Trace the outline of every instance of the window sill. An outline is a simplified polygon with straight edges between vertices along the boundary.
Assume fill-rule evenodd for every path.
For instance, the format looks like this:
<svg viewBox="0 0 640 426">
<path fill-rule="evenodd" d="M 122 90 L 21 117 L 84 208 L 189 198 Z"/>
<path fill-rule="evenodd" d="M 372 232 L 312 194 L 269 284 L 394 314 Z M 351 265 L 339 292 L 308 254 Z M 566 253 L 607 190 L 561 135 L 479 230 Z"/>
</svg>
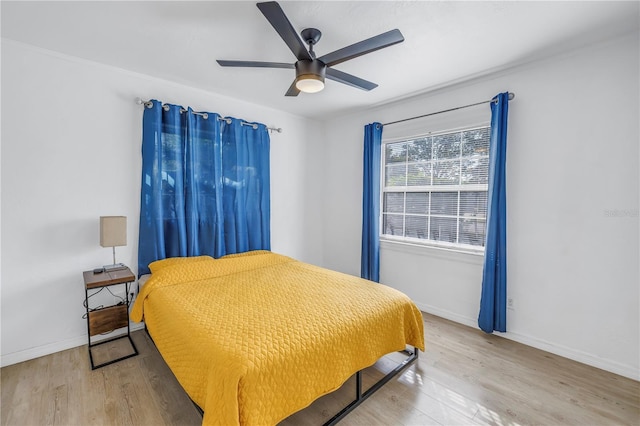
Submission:
<svg viewBox="0 0 640 426">
<path fill-rule="evenodd" d="M 398 241 L 380 238 L 380 245 L 381 249 L 388 250 L 415 255 L 424 256 L 446 260 L 450 260 L 478 265 L 484 265 L 484 250 L 478 251 L 460 249 L 419 244 L 415 244 L 402 241 Z"/>
</svg>

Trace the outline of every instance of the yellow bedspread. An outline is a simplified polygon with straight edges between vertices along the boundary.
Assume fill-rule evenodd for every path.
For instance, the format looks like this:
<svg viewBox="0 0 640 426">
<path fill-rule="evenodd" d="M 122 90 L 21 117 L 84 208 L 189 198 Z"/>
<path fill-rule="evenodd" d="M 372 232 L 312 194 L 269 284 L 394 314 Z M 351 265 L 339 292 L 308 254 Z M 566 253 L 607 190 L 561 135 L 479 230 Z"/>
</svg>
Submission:
<svg viewBox="0 0 640 426">
<path fill-rule="evenodd" d="M 354 373 L 373 364 L 382 355 L 404 349 L 406 343 L 424 350 L 422 314 L 405 295 L 394 289 L 352 276 L 321 268 L 266 251 L 260 251 L 214 259 L 206 257 L 172 260 L 157 266 L 141 291 L 133 307 L 131 316 L 134 321 L 145 320 L 148 330 L 163 357 L 187 393 L 204 411 L 203 425 L 273 425 L 308 405 L 320 396 L 337 389 Z"/>
</svg>

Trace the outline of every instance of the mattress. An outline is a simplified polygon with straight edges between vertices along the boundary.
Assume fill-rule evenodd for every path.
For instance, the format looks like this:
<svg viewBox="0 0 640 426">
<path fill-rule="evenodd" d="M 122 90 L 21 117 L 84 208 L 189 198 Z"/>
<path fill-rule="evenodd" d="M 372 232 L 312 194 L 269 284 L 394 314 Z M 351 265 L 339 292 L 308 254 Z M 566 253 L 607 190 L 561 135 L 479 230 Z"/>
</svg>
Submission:
<svg viewBox="0 0 640 426">
<path fill-rule="evenodd" d="M 405 349 L 407 344 L 424 350 L 424 333 L 421 313 L 406 295 L 389 287 L 301 262 L 267 251 L 258 251 L 216 259 L 205 257 L 167 259 L 150 265 L 152 275 L 141 289 L 132 309 L 131 318 L 135 321 L 143 320 L 159 351 L 188 395 L 204 412 L 203 425 L 259 425 L 274 424 L 305 407 L 321 396 L 337 389 L 354 373 L 371 365 L 384 354 Z"/>
</svg>

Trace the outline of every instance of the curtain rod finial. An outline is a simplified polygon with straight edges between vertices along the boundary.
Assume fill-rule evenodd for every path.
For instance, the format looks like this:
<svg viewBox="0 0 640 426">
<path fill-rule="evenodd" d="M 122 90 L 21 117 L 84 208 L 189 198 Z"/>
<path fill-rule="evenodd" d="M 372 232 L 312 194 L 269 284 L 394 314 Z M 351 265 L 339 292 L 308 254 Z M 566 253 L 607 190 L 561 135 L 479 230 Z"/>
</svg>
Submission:
<svg viewBox="0 0 640 426">
<path fill-rule="evenodd" d="M 515 94 L 513 92 L 509 92 L 508 94 L 508 98 L 509 100 L 513 100 L 515 98 Z"/>
<path fill-rule="evenodd" d="M 151 101 L 146 101 L 140 98 L 141 97 L 136 97 L 135 99 L 135 103 L 139 105 L 143 105 L 148 108 L 152 108 L 153 104 Z"/>
</svg>

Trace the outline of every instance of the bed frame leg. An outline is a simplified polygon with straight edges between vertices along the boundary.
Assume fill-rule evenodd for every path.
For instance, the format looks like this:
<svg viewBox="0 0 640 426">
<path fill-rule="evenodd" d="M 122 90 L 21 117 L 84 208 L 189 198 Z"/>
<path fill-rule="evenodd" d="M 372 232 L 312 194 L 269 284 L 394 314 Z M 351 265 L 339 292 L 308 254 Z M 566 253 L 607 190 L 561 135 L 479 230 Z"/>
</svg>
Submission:
<svg viewBox="0 0 640 426">
<path fill-rule="evenodd" d="M 409 355 L 406 359 L 363 393 L 361 391 L 362 382 L 361 375 L 361 371 L 356 372 L 356 398 L 322 426 L 332 426 L 336 424 L 374 393 L 382 387 L 394 377 L 402 372 L 418 359 L 419 350 L 413 347 L 413 351 L 405 350 L 400 352 Z"/>
</svg>

